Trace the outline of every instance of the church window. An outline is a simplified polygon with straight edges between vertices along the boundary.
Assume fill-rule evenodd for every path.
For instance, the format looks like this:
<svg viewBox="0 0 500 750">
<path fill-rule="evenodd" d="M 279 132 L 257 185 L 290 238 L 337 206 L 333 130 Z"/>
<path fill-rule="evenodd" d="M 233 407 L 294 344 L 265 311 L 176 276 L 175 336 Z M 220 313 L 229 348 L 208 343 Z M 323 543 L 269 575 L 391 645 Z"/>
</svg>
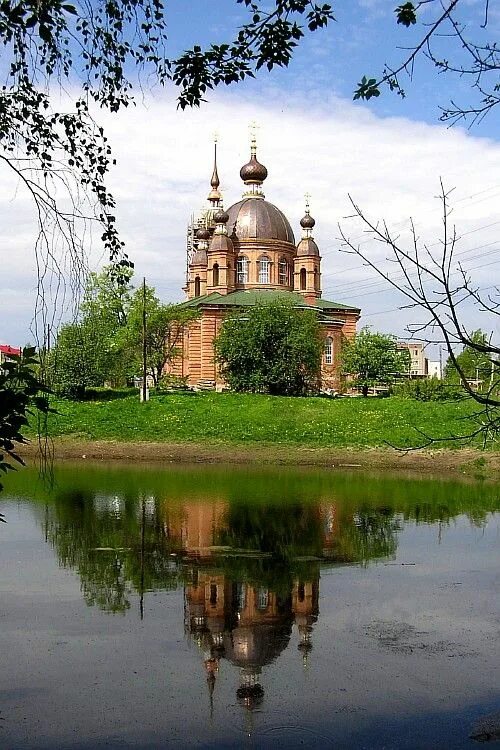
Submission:
<svg viewBox="0 0 500 750">
<path fill-rule="evenodd" d="M 197 276 L 195 279 L 194 286 L 194 296 L 196 297 L 200 296 L 201 292 L 201 286 L 200 277 Z"/>
<path fill-rule="evenodd" d="M 219 284 L 219 266 L 216 262 L 213 266 L 213 286 L 218 286 Z"/>
<path fill-rule="evenodd" d="M 300 289 L 305 291 L 306 287 L 306 282 L 307 276 L 305 267 L 300 270 Z"/>
<path fill-rule="evenodd" d="M 266 284 L 270 282 L 270 259 L 266 256 L 262 256 L 259 260 L 259 283 L 266 283 Z"/>
<path fill-rule="evenodd" d="M 211 585 L 210 583 L 210 602 L 211 606 L 215 606 L 217 603 L 217 585 L 212 583 Z"/>
<path fill-rule="evenodd" d="M 288 264 L 285 258 L 280 258 L 278 266 L 279 284 L 284 285 L 288 285 Z"/>
<path fill-rule="evenodd" d="M 331 337 L 327 337 L 325 341 L 324 354 L 324 360 L 326 365 L 330 365 L 333 364 L 333 340 Z"/>
<path fill-rule="evenodd" d="M 314 270 L 314 288 L 317 292 L 319 289 L 319 275 L 318 270 L 316 267 Z"/>
<path fill-rule="evenodd" d="M 248 282 L 248 268 L 249 262 L 247 256 L 240 256 L 237 260 L 237 283 L 243 284 Z"/>
<path fill-rule="evenodd" d="M 244 609 L 246 605 L 246 587 L 245 583 L 239 582 L 236 585 L 235 597 L 237 610 L 240 611 Z"/>
<path fill-rule="evenodd" d="M 257 592 L 257 608 L 261 611 L 265 611 L 268 607 L 269 601 L 269 597 L 268 590 L 264 588 L 259 588 Z"/>
</svg>

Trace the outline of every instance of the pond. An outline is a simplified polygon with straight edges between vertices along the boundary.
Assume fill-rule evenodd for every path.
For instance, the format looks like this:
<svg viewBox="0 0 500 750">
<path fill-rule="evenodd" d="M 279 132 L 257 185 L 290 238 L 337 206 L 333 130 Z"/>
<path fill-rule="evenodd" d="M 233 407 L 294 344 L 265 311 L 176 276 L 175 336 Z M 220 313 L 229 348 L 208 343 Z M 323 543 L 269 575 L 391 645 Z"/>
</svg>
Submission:
<svg viewBox="0 0 500 750">
<path fill-rule="evenodd" d="M 0 525 L 0 746 L 9 750 L 28 749 L 277 747 L 296 748 L 471 748 L 496 733 L 482 730 L 500 708 L 498 669 L 500 662 L 499 632 L 500 490 L 489 482 L 426 479 L 345 471 L 262 469 L 228 466 L 95 466 L 82 463 L 56 465 L 52 489 L 28 469 L 8 477 L 0 508 L 8 523 Z"/>
</svg>

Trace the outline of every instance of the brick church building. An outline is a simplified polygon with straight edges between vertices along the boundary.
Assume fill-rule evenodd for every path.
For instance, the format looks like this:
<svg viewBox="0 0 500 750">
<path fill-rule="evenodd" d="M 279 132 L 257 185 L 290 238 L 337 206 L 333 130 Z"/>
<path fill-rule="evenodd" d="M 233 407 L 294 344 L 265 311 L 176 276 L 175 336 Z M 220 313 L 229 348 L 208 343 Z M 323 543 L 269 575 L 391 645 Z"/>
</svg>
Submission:
<svg viewBox="0 0 500 750">
<path fill-rule="evenodd" d="M 192 386 L 219 387 L 223 384 L 214 359 L 213 343 L 228 312 L 246 308 L 276 298 L 290 299 L 298 309 L 307 308 L 316 310 L 324 339 L 321 378 L 323 388 L 338 388 L 340 384 L 339 357 L 343 340 L 354 335 L 360 314 L 360 309 L 323 299 L 321 291 L 321 255 L 313 236 L 315 222 L 306 203 L 305 215 L 300 221 L 302 236 L 297 244 L 291 225 L 282 211 L 264 198 L 263 187 L 268 171 L 257 159 L 255 138 L 252 138 L 250 161 L 239 170 L 244 186 L 242 199 L 224 210 L 217 168 L 216 153 L 207 208 L 188 230 L 187 280 L 184 290 L 188 298 L 184 305 L 197 308 L 200 316 L 186 327 L 180 345 L 180 354 L 172 365 L 172 373 L 186 378 Z"/>
</svg>

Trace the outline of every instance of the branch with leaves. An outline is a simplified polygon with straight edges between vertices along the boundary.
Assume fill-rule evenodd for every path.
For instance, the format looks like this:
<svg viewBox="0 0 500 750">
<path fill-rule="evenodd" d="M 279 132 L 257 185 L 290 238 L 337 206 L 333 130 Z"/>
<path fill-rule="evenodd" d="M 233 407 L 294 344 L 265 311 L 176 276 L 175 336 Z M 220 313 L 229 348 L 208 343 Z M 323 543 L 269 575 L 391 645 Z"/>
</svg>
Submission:
<svg viewBox="0 0 500 750">
<path fill-rule="evenodd" d="M 17 446 L 28 442 L 23 434 L 30 418 L 36 412 L 43 415 L 49 413 L 48 389 L 39 380 L 37 370 L 39 363 L 34 348 L 25 348 L 21 355 L 11 355 L 10 359 L 4 362 L 0 368 L 0 473 L 4 473 L 15 468 L 13 462 L 24 466 L 24 462 L 17 452 Z"/>
<path fill-rule="evenodd" d="M 500 103 L 500 51 L 496 39 L 485 40 L 489 19 L 489 0 L 483 0 L 483 14 L 479 16 L 479 10 L 475 9 L 477 23 L 466 22 L 460 12 L 468 4 L 463 0 L 420 0 L 420 2 L 406 2 L 395 9 L 397 23 L 409 29 L 420 24 L 422 31 L 419 41 L 408 49 L 407 53 L 397 65 L 387 64 L 379 77 L 363 76 L 354 94 L 354 98 L 367 100 L 380 96 L 382 88 L 386 87 L 404 98 L 407 94 L 402 82 L 402 76 L 406 75 L 411 82 L 414 74 L 415 66 L 420 58 L 424 58 L 431 63 L 439 74 L 453 74 L 469 82 L 473 101 L 462 104 L 451 100 L 449 104 L 441 107 L 441 120 L 453 124 L 463 120 L 471 125 L 480 121 Z M 446 54 L 441 50 L 445 39 Z M 434 19 L 428 19 L 436 8 Z"/>
</svg>

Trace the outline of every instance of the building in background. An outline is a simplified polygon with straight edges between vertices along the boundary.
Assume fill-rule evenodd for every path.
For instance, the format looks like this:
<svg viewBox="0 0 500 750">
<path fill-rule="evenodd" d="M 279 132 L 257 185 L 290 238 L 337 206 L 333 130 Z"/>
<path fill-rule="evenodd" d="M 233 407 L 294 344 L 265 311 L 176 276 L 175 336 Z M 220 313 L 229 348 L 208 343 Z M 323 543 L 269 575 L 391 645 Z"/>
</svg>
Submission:
<svg viewBox="0 0 500 750">
<path fill-rule="evenodd" d="M 0 345 L 0 368 L 5 361 L 11 361 L 13 356 L 20 356 L 22 350 L 19 348 L 13 347 L 9 345 Z"/>
<path fill-rule="evenodd" d="M 440 360 L 434 361 L 428 360 L 428 377 L 433 378 L 442 379 L 442 365 Z"/>
<path fill-rule="evenodd" d="M 408 374 L 412 377 L 428 377 L 428 360 L 425 356 L 425 344 L 421 342 L 415 341 L 406 342 L 400 340 L 397 344 L 397 349 L 401 351 L 406 350 L 410 352 L 411 361 L 410 370 Z"/>
</svg>

